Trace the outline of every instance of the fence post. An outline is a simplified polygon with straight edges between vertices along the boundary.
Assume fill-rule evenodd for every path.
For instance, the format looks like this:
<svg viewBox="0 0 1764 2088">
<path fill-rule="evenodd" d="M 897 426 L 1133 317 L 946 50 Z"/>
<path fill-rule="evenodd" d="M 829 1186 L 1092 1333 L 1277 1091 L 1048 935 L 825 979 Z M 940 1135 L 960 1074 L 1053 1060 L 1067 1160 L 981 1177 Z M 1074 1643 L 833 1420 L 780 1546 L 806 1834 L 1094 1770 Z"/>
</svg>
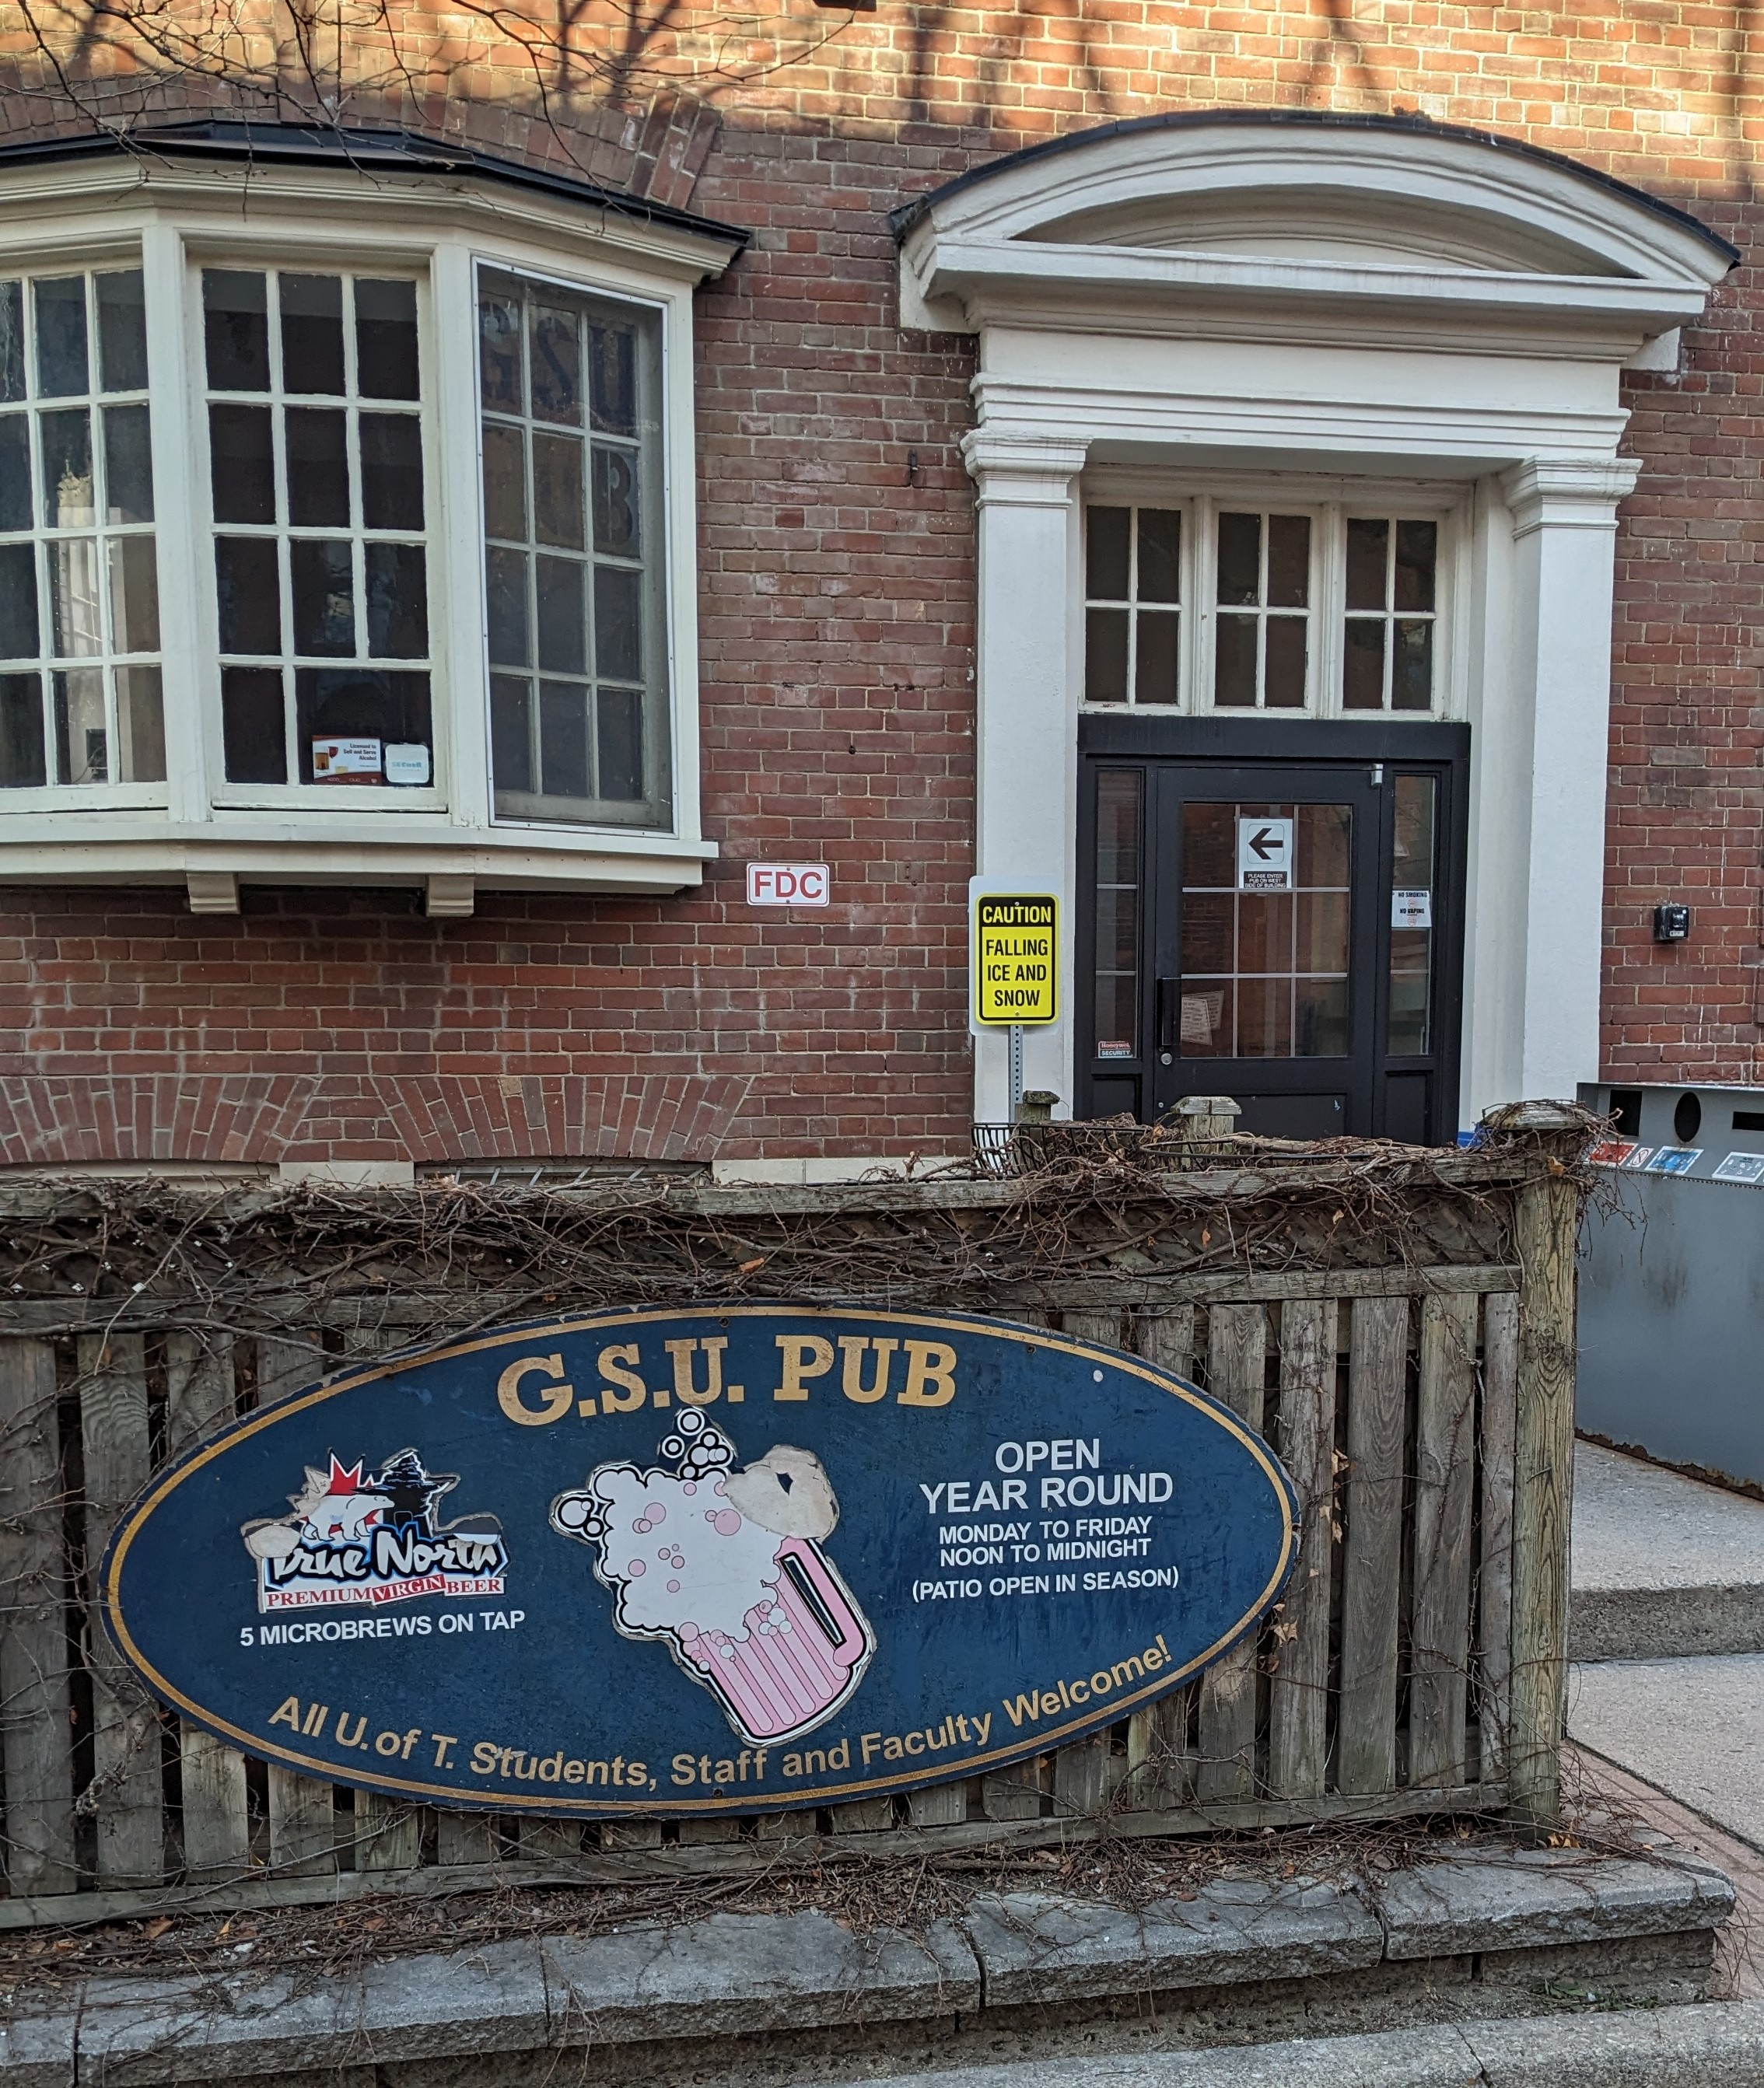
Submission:
<svg viewBox="0 0 1764 2088">
<path fill-rule="evenodd" d="M 1571 1492 L 1574 1435 L 1576 1253 L 1580 1192 L 1566 1166 L 1586 1137 L 1585 1115 L 1566 1104 L 1534 1103 L 1504 1107 L 1484 1120 L 1501 1134 L 1530 1135 L 1539 1147 L 1538 1171 L 1518 1192 L 1514 1245 L 1520 1270 L 1513 1573 L 1510 1791 L 1513 1811 L 1537 1825 L 1554 1822 L 1560 1812 L 1560 1753 L 1565 1705 Z"/>
</svg>

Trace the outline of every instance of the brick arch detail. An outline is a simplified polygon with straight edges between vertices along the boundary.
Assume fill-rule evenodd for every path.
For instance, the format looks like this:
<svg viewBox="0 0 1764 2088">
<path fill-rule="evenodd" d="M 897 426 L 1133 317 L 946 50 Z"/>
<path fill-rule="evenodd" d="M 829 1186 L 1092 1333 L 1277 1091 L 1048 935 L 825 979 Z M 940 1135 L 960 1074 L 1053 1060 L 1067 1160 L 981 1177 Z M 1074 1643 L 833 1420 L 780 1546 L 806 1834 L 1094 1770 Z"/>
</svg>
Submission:
<svg viewBox="0 0 1764 2088">
<path fill-rule="evenodd" d="M 273 1164 L 311 1158 L 407 1159 L 419 1164 L 468 1159 L 614 1158 L 709 1161 L 729 1137 L 753 1085 L 748 1077 L 688 1075 L 354 1077 L 236 1074 L 81 1078 L 23 1076 L 0 1079 L 0 1165 L 45 1166 L 156 1161 Z"/>
</svg>

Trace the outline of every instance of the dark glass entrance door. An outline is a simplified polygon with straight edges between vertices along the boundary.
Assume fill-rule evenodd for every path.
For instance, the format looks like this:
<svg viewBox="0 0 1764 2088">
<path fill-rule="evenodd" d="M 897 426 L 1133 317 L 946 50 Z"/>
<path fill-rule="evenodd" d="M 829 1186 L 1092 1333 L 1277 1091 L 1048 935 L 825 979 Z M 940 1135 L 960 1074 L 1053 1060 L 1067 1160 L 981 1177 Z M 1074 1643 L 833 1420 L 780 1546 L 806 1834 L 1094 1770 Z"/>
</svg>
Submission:
<svg viewBox="0 0 1764 2088">
<path fill-rule="evenodd" d="M 1297 725 L 1086 718 L 1080 847 L 1091 889 L 1081 896 L 1081 1115 L 1130 1113 L 1149 1121 L 1190 1093 L 1228 1093 L 1240 1102 L 1243 1128 L 1297 1138 L 1367 1134 L 1449 1143 L 1456 1127 L 1466 730 L 1451 726 Z"/>
</svg>

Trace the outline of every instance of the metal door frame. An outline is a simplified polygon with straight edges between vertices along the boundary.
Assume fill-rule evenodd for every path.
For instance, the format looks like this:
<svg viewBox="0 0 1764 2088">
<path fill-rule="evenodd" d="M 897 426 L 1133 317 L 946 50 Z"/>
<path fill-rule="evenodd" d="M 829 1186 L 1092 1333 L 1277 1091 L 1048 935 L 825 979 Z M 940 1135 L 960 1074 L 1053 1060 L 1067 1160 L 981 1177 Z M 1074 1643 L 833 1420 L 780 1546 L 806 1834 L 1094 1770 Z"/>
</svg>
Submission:
<svg viewBox="0 0 1764 2088">
<path fill-rule="evenodd" d="M 1079 719 L 1075 1045 L 1076 1116 L 1094 1115 L 1097 1079 L 1137 1079 L 1140 1116 L 1150 1119 L 1156 1076 L 1156 927 L 1159 884 L 1155 836 L 1158 770 L 1171 765 L 1215 767 L 1239 780 L 1259 770 L 1302 769 L 1318 776 L 1384 768 L 1386 784 L 1380 796 L 1377 862 L 1390 862 L 1395 798 L 1388 786 L 1392 768 L 1425 767 L 1438 777 L 1434 993 L 1436 1048 L 1410 1066 L 1433 1071 L 1430 1135 L 1444 1144 L 1456 1135 L 1461 1060 L 1468 823 L 1470 729 L 1466 724 L 1385 718 L 1328 721 L 1241 717 L 1162 717 L 1084 712 Z M 1141 802 L 1138 1056 L 1132 1061 L 1097 1061 L 1094 1030 L 1095 772 L 1099 765 L 1145 765 L 1147 784 Z M 1388 1073 L 1406 1067 L 1376 1047 L 1388 1023 L 1388 965 L 1380 960 L 1389 930 L 1374 922 L 1373 1038 L 1352 1054 L 1368 1080 L 1375 1062 Z M 1372 1129 L 1382 1132 L 1383 1081 L 1372 1080 Z M 1355 917 L 1377 899 L 1355 893 Z M 1339 1062 L 1292 1061 L 1308 1068 Z"/>
</svg>

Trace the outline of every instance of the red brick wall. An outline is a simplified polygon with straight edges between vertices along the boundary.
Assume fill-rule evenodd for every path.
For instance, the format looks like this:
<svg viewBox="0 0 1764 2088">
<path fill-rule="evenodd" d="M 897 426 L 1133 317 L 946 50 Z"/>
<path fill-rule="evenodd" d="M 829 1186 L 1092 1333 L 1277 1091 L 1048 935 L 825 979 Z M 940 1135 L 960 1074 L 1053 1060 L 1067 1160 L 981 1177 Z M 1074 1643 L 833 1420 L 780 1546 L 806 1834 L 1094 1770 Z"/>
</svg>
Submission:
<svg viewBox="0 0 1764 2088">
<path fill-rule="evenodd" d="M 542 1155 L 947 1149 L 963 1138 L 970 1076 L 964 1017 L 963 884 L 971 867 L 973 516 L 957 444 L 968 422 L 969 341 L 899 332 L 886 210 L 977 161 L 1049 134 L 1167 107 L 1252 105 L 1407 110 L 1528 137 L 1695 209 L 1743 247 L 1752 228 L 1749 50 L 1730 9 L 1680 4 L 1525 10 L 1389 0 L 1357 22 L 1342 0 L 1247 8 L 1149 0 L 983 11 L 892 1 L 850 20 L 791 0 L 777 20 L 796 62 L 768 74 L 762 50 L 707 71 L 706 42 L 657 41 L 618 109 L 580 62 L 573 95 L 547 85 L 558 130 L 534 120 L 533 65 L 473 16 L 402 15 L 417 88 L 388 85 L 368 10 L 350 49 L 356 119 L 392 116 L 623 181 L 652 179 L 640 106 L 657 83 L 679 83 L 723 113 L 692 207 L 757 229 L 754 249 L 700 304 L 700 491 L 705 822 L 726 852 L 701 895 L 658 903 L 482 895 L 473 921 L 428 923 L 407 895 L 247 892 L 242 919 L 192 918 L 171 893 L 0 893 L 0 1158 Z M 1633 381 L 1632 444 L 1646 466 L 1620 537 L 1605 1035 L 1612 1072 L 1751 1079 L 1758 1062 L 1760 826 L 1754 480 L 1763 455 L 1751 276 L 1738 272 L 1689 346 L 1685 374 Z M 164 114 L 229 100 L 141 49 L 84 58 L 93 108 Z M 743 860 L 786 851 L 832 862 L 835 905 L 793 922 L 750 914 L 740 896 Z M 18 41 L 4 135 L 78 126 L 47 67 Z M 312 95 L 263 45 L 250 92 L 259 109 L 298 114 Z M 1671 896 L 1696 911 L 1691 943 L 1661 952 L 1648 939 L 1652 905 Z"/>
</svg>

